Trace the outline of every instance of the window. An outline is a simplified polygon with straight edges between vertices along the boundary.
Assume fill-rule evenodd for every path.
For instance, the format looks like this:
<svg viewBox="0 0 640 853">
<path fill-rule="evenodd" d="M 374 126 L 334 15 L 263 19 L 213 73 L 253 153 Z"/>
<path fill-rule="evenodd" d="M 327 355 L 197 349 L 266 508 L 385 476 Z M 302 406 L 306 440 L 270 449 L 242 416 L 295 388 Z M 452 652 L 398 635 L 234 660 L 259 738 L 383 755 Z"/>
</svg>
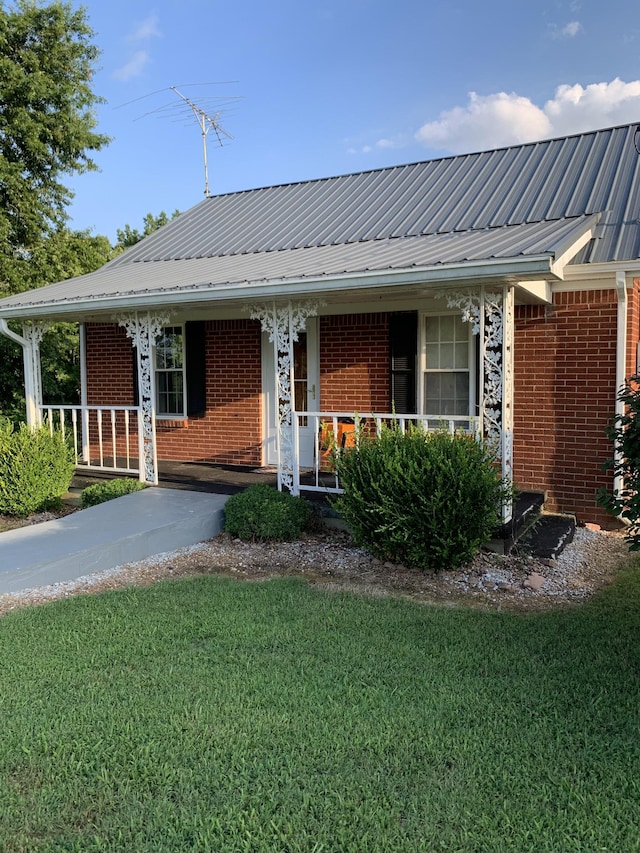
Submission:
<svg viewBox="0 0 640 853">
<path fill-rule="evenodd" d="M 161 334 L 156 340 L 155 351 L 156 409 L 159 416 L 185 417 L 185 373 L 184 334 L 182 326 L 170 326 L 164 328 Z"/>
<path fill-rule="evenodd" d="M 424 414 L 443 416 L 462 416 L 470 414 L 471 348 L 471 326 L 458 315 L 425 316 L 424 327 L 422 410 Z"/>
</svg>

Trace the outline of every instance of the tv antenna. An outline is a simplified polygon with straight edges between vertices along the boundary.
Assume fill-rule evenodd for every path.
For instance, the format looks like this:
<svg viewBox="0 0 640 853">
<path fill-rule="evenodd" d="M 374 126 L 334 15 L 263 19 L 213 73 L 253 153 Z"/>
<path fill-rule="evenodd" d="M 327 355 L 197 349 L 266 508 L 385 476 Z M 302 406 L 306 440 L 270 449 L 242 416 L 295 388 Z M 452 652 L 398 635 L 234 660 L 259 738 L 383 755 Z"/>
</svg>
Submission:
<svg viewBox="0 0 640 853">
<path fill-rule="evenodd" d="M 184 94 L 175 86 L 170 86 L 147 94 L 121 105 L 115 108 L 120 108 L 169 90 L 175 94 L 181 99 L 182 103 L 177 105 L 175 101 L 166 103 L 139 116 L 136 120 L 152 115 L 168 116 L 178 120 L 184 119 L 185 107 L 195 118 L 200 128 L 202 139 L 205 188 L 204 193 L 206 197 L 210 196 L 208 172 L 207 143 L 207 138 L 209 131 L 213 130 L 221 148 L 225 138 L 230 140 L 234 137 L 223 128 L 220 122 L 221 110 L 207 111 L 203 106 L 213 99 L 204 97 L 198 104 Z M 215 99 L 217 107 L 221 100 L 223 104 L 239 100 L 239 97 L 229 97 L 224 99 Z M 187 85 L 211 85 L 209 84 L 182 84 L 181 88 Z"/>
<path fill-rule="evenodd" d="M 213 130 L 221 147 L 223 144 L 223 137 L 233 140 L 233 136 L 224 129 L 219 123 L 220 113 L 218 112 L 211 115 L 182 93 L 174 85 L 169 88 L 186 104 L 190 107 L 199 125 L 201 132 L 203 147 L 203 158 L 205 187 L 204 192 L 205 197 L 210 197 L 208 174 L 207 147 L 207 137 L 210 130 Z"/>
</svg>

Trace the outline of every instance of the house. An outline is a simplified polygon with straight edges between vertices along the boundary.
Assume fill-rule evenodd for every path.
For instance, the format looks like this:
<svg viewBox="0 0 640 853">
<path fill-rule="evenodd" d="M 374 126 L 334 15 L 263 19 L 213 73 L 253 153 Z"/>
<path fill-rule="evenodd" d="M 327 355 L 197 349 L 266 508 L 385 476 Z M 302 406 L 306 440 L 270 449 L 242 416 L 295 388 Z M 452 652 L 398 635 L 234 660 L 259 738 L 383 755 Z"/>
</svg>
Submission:
<svg viewBox="0 0 640 853">
<path fill-rule="evenodd" d="M 494 442 L 502 470 L 520 489 L 544 492 L 548 509 L 575 513 L 579 520 L 612 523 L 596 503 L 598 487 L 613 485 L 602 464 L 613 452 L 604 429 L 617 408 L 617 390 L 636 369 L 640 326 L 640 157 L 635 124 L 556 139 L 347 175 L 209 197 L 96 272 L 0 300 L 0 331 L 24 348 L 28 420 L 58 419 L 74 432 L 79 462 L 120 470 L 139 470 L 141 478 L 155 483 L 159 459 L 251 466 L 277 466 L 281 485 L 298 491 L 308 471 L 307 489 L 327 486 L 318 475 L 319 429 L 357 415 L 378 424 L 393 416 L 401 422 L 480 432 Z M 38 342 L 55 321 L 79 322 L 81 334 L 82 406 L 50 408 L 40 397 Z M 13 332 L 6 322 L 20 321 L 23 333 Z"/>
</svg>

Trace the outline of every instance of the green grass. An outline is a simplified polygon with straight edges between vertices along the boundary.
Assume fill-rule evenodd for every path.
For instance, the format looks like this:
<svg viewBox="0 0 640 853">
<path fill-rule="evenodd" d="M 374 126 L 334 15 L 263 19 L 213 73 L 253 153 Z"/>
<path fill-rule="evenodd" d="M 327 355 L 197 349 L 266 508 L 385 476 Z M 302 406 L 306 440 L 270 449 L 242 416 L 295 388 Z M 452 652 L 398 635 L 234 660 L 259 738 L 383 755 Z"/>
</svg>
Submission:
<svg viewBox="0 0 640 853">
<path fill-rule="evenodd" d="M 525 616 L 421 606 L 404 601 L 326 594 L 293 579 L 248 584 L 218 577 L 163 583 L 151 588 L 76 598 L 18 612 L 0 620 L 0 849 L 4 851 L 376 851 L 640 851 L 640 574 L 631 572 L 589 604 L 566 611 Z"/>
</svg>

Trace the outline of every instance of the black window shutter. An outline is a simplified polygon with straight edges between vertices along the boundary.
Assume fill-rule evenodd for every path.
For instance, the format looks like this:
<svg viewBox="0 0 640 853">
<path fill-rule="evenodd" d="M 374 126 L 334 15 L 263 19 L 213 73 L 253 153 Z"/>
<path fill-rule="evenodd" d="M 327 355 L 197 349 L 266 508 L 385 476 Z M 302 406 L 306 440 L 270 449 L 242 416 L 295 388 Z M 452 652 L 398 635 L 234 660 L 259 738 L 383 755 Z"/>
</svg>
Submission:
<svg viewBox="0 0 640 853">
<path fill-rule="evenodd" d="M 206 330 L 205 321 L 192 321 L 185 323 L 186 384 L 187 388 L 187 417 L 194 417 L 203 416 L 206 410 L 206 354 L 205 350 Z"/>
<path fill-rule="evenodd" d="M 131 347 L 132 353 L 132 371 L 133 393 L 133 405 L 137 407 L 140 405 L 139 381 L 138 372 L 137 351 L 136 347 Z"/>
<path fill-rule="evenodd" d="M 409 414 L 416 413 L 416 374 L 417 352 L 417 335 L 418 323 L 417 312 L 391 313 L 389 326 L 390 344 L 390 377 L 392 410 L 399 414 Z"/>
</svg>

